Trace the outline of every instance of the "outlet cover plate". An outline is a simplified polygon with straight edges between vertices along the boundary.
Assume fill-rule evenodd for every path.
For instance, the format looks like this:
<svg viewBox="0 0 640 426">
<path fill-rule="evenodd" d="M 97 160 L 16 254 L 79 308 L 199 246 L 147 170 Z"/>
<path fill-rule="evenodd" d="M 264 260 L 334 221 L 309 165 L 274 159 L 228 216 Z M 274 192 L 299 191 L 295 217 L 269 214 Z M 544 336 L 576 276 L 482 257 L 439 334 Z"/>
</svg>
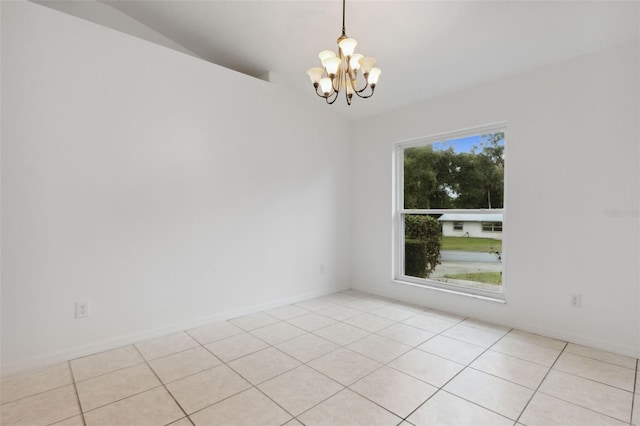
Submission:
<svg viewBox="0 0 640 426">
<path fill-rule="evenodd" d="M 89 302 L 76 302 L 75 305 L 75 317 L 76 319 L 85 318 L 89 317 Z"/>
</svg>

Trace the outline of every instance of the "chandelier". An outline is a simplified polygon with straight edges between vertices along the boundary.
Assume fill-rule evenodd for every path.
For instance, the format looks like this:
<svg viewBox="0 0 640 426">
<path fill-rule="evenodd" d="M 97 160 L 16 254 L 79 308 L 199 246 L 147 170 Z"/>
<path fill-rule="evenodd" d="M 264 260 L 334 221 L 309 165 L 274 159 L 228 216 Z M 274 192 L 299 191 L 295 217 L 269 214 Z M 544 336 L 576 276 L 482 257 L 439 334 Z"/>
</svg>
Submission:
<svg viewBox="0 0 640 426">
<path fill-rule="evenodd" d="M 374 57 L 366 57 L 354 52 L 357 41 L 346 36 L 345 29 L 345 0 L 343 0 L 343 8 L 342 35 L 337 39 L 338 49 L 338 56 L 334 51 L 324 50 L 318 54 L 324 68 L 314 67 L 306 71 L 314 87 L 316 94 L 325 99 L 328 104 L 333 104 L 341 90 L 345 92 L 347 104 L 351 105 L 354 92 L 359 98 L 368 98 L 373 95 L 381 70 L 373 67 L 376 61 Z M 358 90 L 357 86 L 359 72 L 364 76 L 364 86 Z"/>
</svg>

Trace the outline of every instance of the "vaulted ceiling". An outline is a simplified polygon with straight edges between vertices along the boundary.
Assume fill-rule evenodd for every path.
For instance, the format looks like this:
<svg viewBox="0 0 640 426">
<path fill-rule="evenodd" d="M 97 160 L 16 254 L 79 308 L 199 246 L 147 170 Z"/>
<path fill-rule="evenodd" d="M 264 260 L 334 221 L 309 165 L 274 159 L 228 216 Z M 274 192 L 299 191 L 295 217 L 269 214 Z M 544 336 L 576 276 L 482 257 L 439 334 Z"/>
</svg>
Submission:
<svg viewBox="0 0 640 426">
<path fill-rule="evenodd" d="M 368 100 L 356 100 L 349 108 L 341 98 L 331 107 L 350 119 L 362 118 L 488 81 L 494 80 L 640 38 L 640 3 L 635 1 L 371 1 L 348 0 L 346 7 L 346 33 L 360 42 L 356 51 L 377 58 L 382 73 L 375 96 Z M 231 69 L 257 77 L 267 73 L 285 89 L 299 92 L 299 96 L 315 97 L 305 72 L 308 67 L 319 66 L 318 52 L 327 49 L 336 50 L 335 40 L 341 33 L 342 3 L 334 0 L 312 1 L 236 1 L 147 0 L 87 1 L 34 0 L 39 3 L 190 54 Z"/>
</svg>

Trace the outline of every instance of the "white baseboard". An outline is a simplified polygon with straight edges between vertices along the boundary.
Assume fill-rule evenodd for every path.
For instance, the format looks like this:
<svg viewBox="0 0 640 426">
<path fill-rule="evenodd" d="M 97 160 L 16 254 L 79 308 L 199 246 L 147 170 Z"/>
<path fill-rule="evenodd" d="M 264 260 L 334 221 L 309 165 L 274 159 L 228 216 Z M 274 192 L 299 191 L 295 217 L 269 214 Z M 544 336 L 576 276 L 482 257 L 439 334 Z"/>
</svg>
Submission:
<svg viewBox="0 0 640 426">
<path fill-rule="evenodd" d="M 345 288 L 331 288 L 285 298 L 265 303 L 218 313 L 202 318 L 168 326 L 151 329 L 140 332 L 125 335 L 77 346 L 67 350 L 49 353 L 39 356 L 26 358 L 19 361 L 2 365 L 2 377 L 23 372 L 42 368 L 81 357 L 141 342 L 166 335 L 202 326 L 216 322 L 230 319 L 290 304 L 297 303 L 336 292 L 345 290 Z"/>
</svg>

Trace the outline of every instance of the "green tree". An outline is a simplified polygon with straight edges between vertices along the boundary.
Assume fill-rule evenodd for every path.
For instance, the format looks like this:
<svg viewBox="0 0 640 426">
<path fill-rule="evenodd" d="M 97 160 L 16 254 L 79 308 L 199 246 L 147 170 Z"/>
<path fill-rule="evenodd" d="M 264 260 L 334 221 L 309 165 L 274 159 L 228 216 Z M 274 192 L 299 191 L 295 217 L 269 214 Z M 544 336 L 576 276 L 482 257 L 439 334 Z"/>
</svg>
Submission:
<svg viewBox="0 0 640 426">
<path fill-rule="evenodd" d="M 483 135 L 485 142 L 481 144 L 482 150 L 479 155 L 481 161 L 480 166 L 483 171 L 483 182 L 487 196 L 488 208 L 503 208 L 504 184 L 504 132 L 497 132 L 491 134 Z"/>
<path fill-rule="evenodd" d="M 404 170 L 404 200 L 405 208 L 409 209 L 424 208 L 432 208 L 429 197 L 437 185 L 437 179 L 434 169 L 437 154 L 433 150 L 431 145 L 405 149 Z"/>
<path fill-rule="evenodd" d="M 447 208 L 452 208 L 451 195 L 451 166 L 455 154 L 452 148 L 445 151 L 434 151 L 432 145 L 423 146 L 405 149 L 404 170 L 404 208 L 411 209 Z"/>
<path fill-rule="evenodd" d="M 482 161 L 476 153 L 458 153 L 455 159 L 455 171 L 453 178 L 456 194 L 454 202 L 455 208 L 461 209 L 484 208 L 486 202 L 484 186 L 484 178 L 482 168 Z"/>
</svg>

